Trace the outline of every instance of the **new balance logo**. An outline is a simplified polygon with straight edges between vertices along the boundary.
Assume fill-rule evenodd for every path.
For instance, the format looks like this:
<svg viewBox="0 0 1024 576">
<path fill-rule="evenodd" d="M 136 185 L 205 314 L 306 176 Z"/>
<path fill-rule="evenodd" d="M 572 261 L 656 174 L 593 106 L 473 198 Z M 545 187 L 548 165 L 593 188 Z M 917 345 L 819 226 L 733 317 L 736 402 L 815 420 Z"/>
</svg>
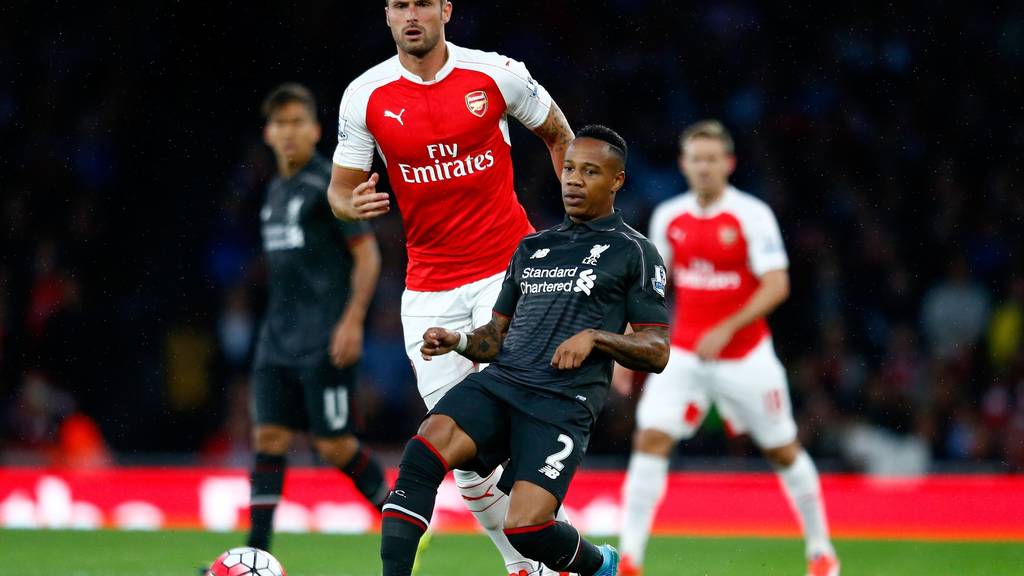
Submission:
<svg viewBox="0 0 1024 576">
<path fill-rule="evenodd" d="M 535 252 L 529 259 L 538 259 L 546 257 L 551 249 L 544 248 L 546 249 L 540 249 Z"/>
<path fill-rule="evenodd" d="M 541 468 L 537 471 L 553 480 L 558 478 L 561 472 L 550 465 L 546 465 Z"/>
<path fill-rule="evenodd" d="M 400 125 L 404 126 L 404 121 L 403 123 L 402 115 L 404 115 L 405 109 L 403 108 L 397 115 L 389 110 L 384 110 L 384 118 L 391 118 L 397 120 Z"/>
<path fill-rule="evenodd" d="M 584 292 L 587 296 L 591 295 L 591 291 L 594 287 L 596 279 L 596 275 L 592 269 L 588 269 L 583 271 L 577 279 L 576 284 L 573 290 L 575 292 Z"/>
<path fill-rule="evenodd" d="M 597 262 L 603 252 L 607 250 L 611 245 L 599 245 L 595 244 L 592 248 L 589 256 L 585 257 L 582 261 L 583 264 L 592 266 L 597 265 Z"/>
</svg>

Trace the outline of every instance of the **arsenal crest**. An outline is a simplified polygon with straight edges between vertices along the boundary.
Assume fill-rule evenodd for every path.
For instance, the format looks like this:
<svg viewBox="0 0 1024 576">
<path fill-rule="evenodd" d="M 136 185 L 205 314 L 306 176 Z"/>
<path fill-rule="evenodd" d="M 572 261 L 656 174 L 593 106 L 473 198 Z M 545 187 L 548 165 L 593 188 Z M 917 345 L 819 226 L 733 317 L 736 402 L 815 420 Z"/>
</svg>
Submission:
<svg viewBox="0 0 1024 576">
<path fill-rule="evenodd" d="M 488 104 L 488 100 L 486 92 L 482 90 L 467 93 L 465 97 L 467 108 L 473 114 L 478 117 L 483 117 L 487 110 Z"/>
<path fill-rule="evenodd" d="M 736 242 L 738 237 L 738 233 L 736 229 L 730 226 L 723 226 L 719 228 L 719 239 L 722 245 L 729 246 Z"/>
</svg>

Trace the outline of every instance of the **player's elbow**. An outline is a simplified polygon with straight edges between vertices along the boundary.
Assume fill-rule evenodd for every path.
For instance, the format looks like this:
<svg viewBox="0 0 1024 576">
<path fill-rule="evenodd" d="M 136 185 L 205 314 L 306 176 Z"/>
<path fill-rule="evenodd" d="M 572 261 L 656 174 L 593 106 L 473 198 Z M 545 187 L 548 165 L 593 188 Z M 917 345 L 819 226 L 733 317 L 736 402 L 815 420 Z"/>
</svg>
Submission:
<svg viewBox="0 0 1024 576">
<path fill-rule="evenodd" d="M 772 296 L 773 304 L 777 306 L 786 301 L 789 297 L 791 292 L 789 274 L 784 270 L 777 270 L 766 273 L 762 279 L 762 283 L 768 290 Z"/>
<path fill-rule="evenodd" d="M 650 372 L 656 373 L 660 373 L 666 368 L 670 354 L 670 346 L 668 338 L 661 338 L 652 343 L 652 364 Z"/>
<path fill-rule="evenodd" d="M 784 303 L 789 297 L 791 293 L 791 289 L 790 282 L 788 275 L 783 275 L 781 279 L 777 288 L 778 300 L 779 304 Z"/>
</svg>

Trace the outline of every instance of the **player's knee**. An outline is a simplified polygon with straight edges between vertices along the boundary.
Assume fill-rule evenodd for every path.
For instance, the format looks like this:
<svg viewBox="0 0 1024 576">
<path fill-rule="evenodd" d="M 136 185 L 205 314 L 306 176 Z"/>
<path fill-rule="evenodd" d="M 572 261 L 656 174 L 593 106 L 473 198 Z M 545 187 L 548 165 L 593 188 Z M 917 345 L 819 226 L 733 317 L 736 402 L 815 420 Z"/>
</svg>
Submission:
<svg viewBox="0 0 1024 576">
<path fill-rule="evenodd" d="M 794 463 L 801 452 L 802 448 L 797 440 L 791 443 L 777 448 L 764 449 L 763 452 L 767 460 L 776 468 L 787 468 Z"/>
<path fill-rule="evenodd" d="M 336 467 L 343 467 L 348 464 L 357 452 L 359 448 L 359 440 L 353 435 L 346 435 L 335 438 L 317 438 L 314 442 L 317 451 L 320 457 L 326 462 Z"/>
<path fill-rule="evenodd" d="M 555 515 L 554 512 L 547 510 L 522 508 L 514 509 L 510 506 L 505 518 L 504 525 L 504 530 L 512 530 L 543 525 L 554 520 Z"/>
<path fill-rule="evenodd" d="M 675 440 L 668 434 L 662 431 L 651 428 L 639 430 L 634 434 L 634 451 L 646 454 L 665 457 L 669 456 L 675 444 Z"/>
<path fill-rule="evenodd" d="M 474 456 L 476 452 L 475 444 L 450 416 L 434 414 L 424 420 L 418 431 L 418 436 L 426 441 L 430 446 L 441 454 L 450 468 L 454 468 L 465 462 Z"/>
<path fill-rule="evenodd" d="M 293 435 L 291 431 L 286 428 L 278 426 L 257 426 L 254 431 L 253 438 L 253 443 L 256 452 L 275 455 L 280 455 L 286 453 L 291 443 Z"/>
<path fill-rule="evenodd" d="M 512 530 L 539 526 L 550 522 L 554 520 L 559 504 L 555 496 L 543 488 L 531 483 L 523 481 L 517 481 L 513 488 L 505 520 L 505 530 Z"/>
</svg>

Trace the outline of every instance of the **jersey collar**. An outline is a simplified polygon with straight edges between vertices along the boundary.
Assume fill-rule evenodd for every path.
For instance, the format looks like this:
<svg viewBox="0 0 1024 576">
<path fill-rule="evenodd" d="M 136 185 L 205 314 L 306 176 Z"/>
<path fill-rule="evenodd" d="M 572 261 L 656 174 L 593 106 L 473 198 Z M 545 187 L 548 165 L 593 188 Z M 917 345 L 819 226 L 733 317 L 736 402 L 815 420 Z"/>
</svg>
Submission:
<svg viewBox="0 0 1024 576">
<path fill-rule="evenodd" d="M 298 181 L 302 175 L 313 170 L 316 166 L 320 165 L 322 161 L 322 157 L 318 150 L 314 150 L 313 154 L 308 162 L 294 174 L 289 178 L 284 178 L 278 173 L 276 177 L 280 182 L 284 183 Z"/>
<path fill-rule="evenodd" d="M 694 211 L 699 217 L 710 218 L 716 216 L 722 212 L 725 208 L 730 199 L 738 191 L 731 185 L 727 185 L 722 195 L 712 204 L 703 209 L 697 201 L 696 193 L 693 193 L 693 203 Z"/>
<path fill-rule="evenodd" d="M 445 79 L 451 72 L 454 69 L 457 56 L 458 47 L 451 43 L 446 41 L 447 53 L 447 58 L 445 63 L 436 75 L 435 79 L 431 81 L 425 81 L 419 76 L 412 73 L 403 66 L 397 56 L 395 58 L 396 65 L 401 76 L 406 79 L 414 83 L 422 85 L 430 85 L 438 83 Z"/>
<path fill-rule="evenodd" d="M 613 213 L 603 218 L 578 223 L 571 220 L 568 215 L 564 216 L 563 223 L 558 227 L 559 231 L 565 231 L 577 227 L 586 228 L 596 232 L 607 232 L 612 231 L 624 224 L 620 209 L 614 209 Z"/>
</svg>

